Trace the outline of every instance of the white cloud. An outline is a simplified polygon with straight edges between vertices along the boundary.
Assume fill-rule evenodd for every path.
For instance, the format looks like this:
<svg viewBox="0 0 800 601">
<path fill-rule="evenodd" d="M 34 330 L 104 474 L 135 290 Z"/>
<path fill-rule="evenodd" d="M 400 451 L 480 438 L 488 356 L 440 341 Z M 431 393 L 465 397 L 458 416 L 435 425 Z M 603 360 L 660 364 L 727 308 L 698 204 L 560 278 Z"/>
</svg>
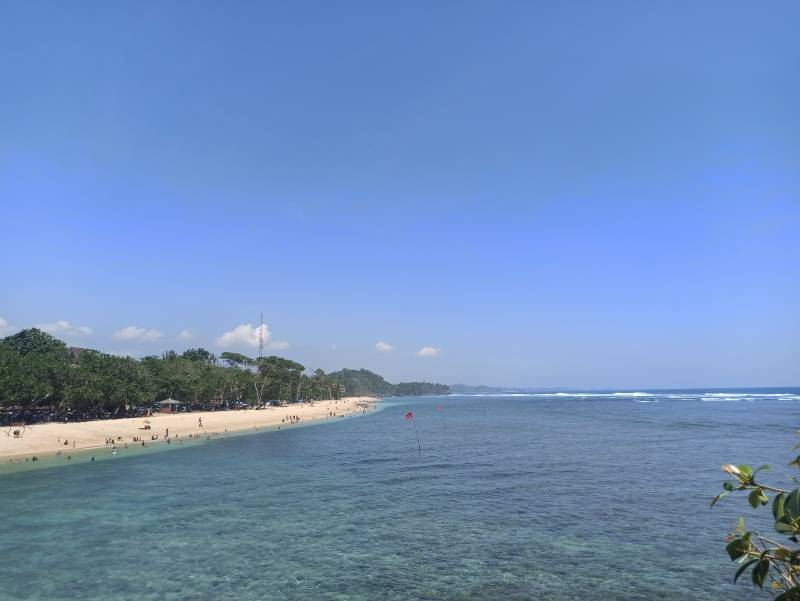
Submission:
<svg viewBox="0 0 800 601">
<path fill-rule="evenodd" d="M 441 349 L 434 347 L 427 346 L 419 349 L 415 354 L 419 357 L 436 357 L 441 353 Z"/>
<path fill-rule="evenodd" d="M 242 346 L 259 347 L 259 329 L 262 333 L 264 345 L 269 345 L 271 338 L 271 334 L 267 325 L 265 324 L 255 327 L 250 324 L 242 324 L 230 331 L 224 333 L 216 339 L 216 344 L 221 347 Z"/>
<path fill-rule="evenodd" d="M 112 337 L 118 340 L 144 342 L 157 340 L 163 336 L 162 332 L 152 329 L 141 328 L 133 325 L 127 327 L 114 333 Z"/>
<path fill-rule="evenodd" d="M 12 329 L 7 320 L 0 318 L 0 335 L 4 334 L 11 331 Z"/>
<path fill-rule="evenodd" d="M 383 341 L 380 341 L 376 343 L 375 347 L 377 351 L 382 352 L 390 352 L 394 350 L 394 347 L 387 343 Z"/>
<path fill-rule="evenodd" d="M 193 335 L 191 331 L 187 329 L 183 329 L 178 335 L 178 339 L 179 338 L 182 340 L 188 340 L 192 339 Z"/>
<path fill-rule="evenodd" d="M 66 320 L 60 320 L 53 323 L 48 323 L 38 324 L 36 327 L 43 331 L 53 335 L 74 336 L 78 336 L 91 335 L 93 332 L 92 328 L 85 326 L 80 326 L 72 324 Z"/>
<path fill-rule="evenodd" d="M 289 343 L 286 341 L 273 341 L 269 343 L 268 348 L 276 350 L 284 350 L 289 348 Z"/>
</svg>

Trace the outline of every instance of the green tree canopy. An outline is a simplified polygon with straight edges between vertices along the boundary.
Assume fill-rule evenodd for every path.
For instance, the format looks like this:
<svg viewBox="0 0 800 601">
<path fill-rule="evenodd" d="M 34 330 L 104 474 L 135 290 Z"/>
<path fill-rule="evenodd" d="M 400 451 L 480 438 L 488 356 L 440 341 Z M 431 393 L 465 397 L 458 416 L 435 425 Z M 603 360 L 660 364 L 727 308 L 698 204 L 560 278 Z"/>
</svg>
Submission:
<svg viewBox="0 0 800 601">
<path fill-rule="evenodd" d="M 193 349 L 195 348 L 184 351 L 182 357 L 190 361 L 207 363 L 210 364 L 215 364 L 217 360 L 215 355 L 205 349 L 201 348 Z"/>
<path fill-rule="evenodd" d="M 0 405 L 24 412 L 38 407 L 58 414 L 74 410 L 88 416 L 108 413 L 123 415 L 130 407 L 147 406 L 170 397 L 186 403 L 218 406 L 228 402 L 262 403 L 266 401 L 292 401 L 311 399 L 340 398 L 341 394 L 385 395 L 400 391 L 410 394 L 446 391 L 446 387 L 424 383 L 390 384 L 380 376 L 366 370 L 344 370 L 329 375 L 319 368 L 309 375 L 301 363 L 275 355 L 256 359 L 234 352 L 222 352 L 219 363 L 214 354 L 203 348 L 189 349 L 180 354 L 172 350 L 138 359 L 119 357 L 86 349 L 73 354 L 63 342 L 33 327 L 0 340 Z"/>
</svg>

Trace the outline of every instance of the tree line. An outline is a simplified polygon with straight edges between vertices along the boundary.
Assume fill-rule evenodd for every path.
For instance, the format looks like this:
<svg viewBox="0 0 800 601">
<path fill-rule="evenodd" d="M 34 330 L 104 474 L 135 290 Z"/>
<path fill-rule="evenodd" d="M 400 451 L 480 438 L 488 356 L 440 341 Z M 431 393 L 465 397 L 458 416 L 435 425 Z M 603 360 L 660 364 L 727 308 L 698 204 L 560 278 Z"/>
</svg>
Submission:
<svg viewBox="0 0 800 601">
<path fill-rule="evenodd" d="M 139 360 L 102 353 L 94 350 L 69 348 L 64 342 L 36 328 L 30 328 L 0 340 L 0 404 L 7 419 L 34 413 L 46 413 L 52 418 L 76 416 L 82 419 L 128 415 L 168 398 L 191 405 L 207 408 L 238 406 L 257 406 L 271 403 L 340 398 L 346 391 L 343 384 L 319 369 L 308 375 L 300 363 L 276 356 L 253 358 L 237 353 L 225 352 L 218 356 L 202 348 L 190 349 L 180 354 L 170 350 L 159 356 L 147 356 Z"/>
</svg>

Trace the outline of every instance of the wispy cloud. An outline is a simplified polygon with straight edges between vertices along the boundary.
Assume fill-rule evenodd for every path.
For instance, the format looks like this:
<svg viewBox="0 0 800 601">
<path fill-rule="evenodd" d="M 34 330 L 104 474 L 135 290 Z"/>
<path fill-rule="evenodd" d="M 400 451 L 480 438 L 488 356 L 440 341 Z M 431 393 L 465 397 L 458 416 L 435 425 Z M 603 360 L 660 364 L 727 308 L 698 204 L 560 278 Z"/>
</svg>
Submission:
<svg viewBox="0 0 800 601">
<path fill-rule="evenodd" d="M 279 350 L 283 350 L 288 349 L 290 345 L 287 341 L 271 341 L 268 346 L 269 349 Z"/>
<path fill-rule="evenodd" d="M 224 347 L 240 346 L 259 347 L 259 332 L 260 330 L 265 345 L 269 345 L 272 336 L 266 323 L 255 327 L 250 324 L 242 324 L 229 331 L 224 333 L 216 339 L 217 346 Z"/>
<path fill-rule="evenodd" d="M 60 320 L 52 323 L 47 323 L 37 324 L 36 327 L 43 331 L 53 335 L 70 336 L 82 336 L 91 335 L 93 332 L 92 327 L 75 325 L 66 320 Z"/>
<path fill-rule="evenodd" d="M 441 349 L 434 347 L 426 346 L 419 349 L 415 354 L 419 357 L 428 358 L 435 357 L 441 354 Z"/>
<path fill-rule="evenodd" d="M 377 351 L 382 352 L 390 352 L 394 350 L 393 346 L 383 341 L 380 341 L 376 343 L 375 347 Z"/>
<path fill-rule="evenodd" d="M 178 338 L 182 340 L 189 340 L 193 338 L 193 335 L 191 331 L 187 329 L 183 329 L 178 335 Z"/>
<path fill-rule="evenodd" d="M 162 337 L 163 333 L 154 329 L 149 329 L 138 327 L 134 325 L 131 325 L 116 332 L 112 335 L 113 338 L 119 340 L 141 342 L 154 341 Z"/>
</svg>

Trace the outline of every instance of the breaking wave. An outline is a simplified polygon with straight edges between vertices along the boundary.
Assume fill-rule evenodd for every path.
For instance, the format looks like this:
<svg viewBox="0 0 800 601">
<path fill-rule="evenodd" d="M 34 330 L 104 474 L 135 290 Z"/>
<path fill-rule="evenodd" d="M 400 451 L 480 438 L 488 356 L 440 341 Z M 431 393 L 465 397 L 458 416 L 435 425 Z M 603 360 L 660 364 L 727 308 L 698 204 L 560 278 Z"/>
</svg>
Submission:
<svg viewBox="0 0 800 601">
<path fill-rule="evenodd" d="M 575 400 L 607 399 L 630 400 L 638 402 L 657 402 L 659 400 L 718 402 L 760 401 L 800 401 L 800 390 L 777 392 L 767 390 L 760 392 L 751 389 L 745 392 L 740 390 L 720 391 L 698 389 L 694 390 L 650 391 L 575 391 L 543 392 L 522 392 L 455 394 L 450 396 L 500 398 L 530 398 Z"/>
</svg>

